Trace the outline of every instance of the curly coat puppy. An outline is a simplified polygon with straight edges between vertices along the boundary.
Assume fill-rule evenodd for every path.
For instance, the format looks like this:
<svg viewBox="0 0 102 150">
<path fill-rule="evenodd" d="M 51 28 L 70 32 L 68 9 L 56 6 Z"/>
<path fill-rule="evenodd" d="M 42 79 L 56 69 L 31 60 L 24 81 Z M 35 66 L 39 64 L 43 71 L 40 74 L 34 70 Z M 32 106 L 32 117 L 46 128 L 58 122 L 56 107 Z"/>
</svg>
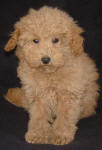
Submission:
<svg viewBox="0 0 102 150">
<path fill-rule="evenodd" d="M 20 19 L 14 26 L 15 30 L 12 34 L 10 39 L 5 47 L 5 51 L 10 51 L 15 48 L 16 44 L 17 44 L 16 56 L 19 58 L 19 65 L 17 70 L 22 86 L 20 90 L 20 88 L 10 89 L 6 97 L 9 101 L 18 106 L 24 107 L 29 113 L 30 118 L 28 126 L 28 130 L 25 136 L 26 141 L 30 143 L 42 143 L 61 144 L 61 145 L 70 143 L 74 138 L 77 129 L 76 125 L 78 121 L 82 118 L 87 117 L 95 113 L 95 108 L 97 104 L 98 95 L 98 91 L 99 87 L 96 82 L 99 75 L 98 75 L 96 67 L 94 63 L 84 51 L 83 48 L 83 38 L 81 34 L 84 30 L 78 26 L 70 16 L 56 8 L 52 8 L 46 6 L 41 8 L 37 11 L 32 9 L 29 10 L 28 14 Z"/>
</svg>

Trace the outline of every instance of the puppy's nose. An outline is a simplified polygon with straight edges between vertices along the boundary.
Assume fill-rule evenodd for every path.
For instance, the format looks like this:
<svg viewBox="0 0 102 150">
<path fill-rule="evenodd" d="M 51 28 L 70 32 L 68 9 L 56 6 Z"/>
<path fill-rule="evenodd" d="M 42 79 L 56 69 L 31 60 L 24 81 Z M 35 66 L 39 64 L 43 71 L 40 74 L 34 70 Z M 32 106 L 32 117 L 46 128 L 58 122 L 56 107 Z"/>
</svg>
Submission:
<svg viewBox="0 0 102 150">
<path fill-rule="evenodd" d="M 51 60 L 50 57 L 46 56 L 47 57 L 42 57 L 41 60 L 43 63 L 44 64 L 49 64 L 50 60 Z"/>
</svg>

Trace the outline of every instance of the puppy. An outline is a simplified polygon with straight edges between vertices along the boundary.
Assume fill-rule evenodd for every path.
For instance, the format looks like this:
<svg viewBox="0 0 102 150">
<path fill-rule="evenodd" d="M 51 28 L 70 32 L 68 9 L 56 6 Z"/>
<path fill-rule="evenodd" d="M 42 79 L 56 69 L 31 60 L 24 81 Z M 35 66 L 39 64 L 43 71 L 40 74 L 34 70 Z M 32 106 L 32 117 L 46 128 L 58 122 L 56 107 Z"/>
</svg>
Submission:
<svg viewBox="0 0 102 150">
<path fill-rule="evenodd" d="M 61 145 L 70 143 L 74 138 L 77 128 L 76 123 L 82 118 L 87 117 L 95 113 L 95 109 L 97 104 L 98 95 L 98 91 L 99 87 L 96 81 L 97 81 L 99 76 L 96 68 L 95 64 L 83 50 L 83 38 L 80 33 L 84 32 L 82 28 L 80 28 L 70 16 L 64 12 L 58 9 L 45 6 L 38 10 L 30 9 L 27 15 L 23 17 L 15 24 L 13 32 L 10 39 L 6 45 L 5 50 L 9 52 L 14 49 L 17 44 L 16 55 L 19 59 L 19 65 L 17 70 L 22 86 L 21 88 L 11 89 L 10 88 L 6 96 L 6 97 L 11 103 L 24 108 L 28 111 L 30 119 L 28 125 L 28 130 L 25 136 L 26 141 L 30 143 L 45 143 L 56 144 Z"/>
</svg>

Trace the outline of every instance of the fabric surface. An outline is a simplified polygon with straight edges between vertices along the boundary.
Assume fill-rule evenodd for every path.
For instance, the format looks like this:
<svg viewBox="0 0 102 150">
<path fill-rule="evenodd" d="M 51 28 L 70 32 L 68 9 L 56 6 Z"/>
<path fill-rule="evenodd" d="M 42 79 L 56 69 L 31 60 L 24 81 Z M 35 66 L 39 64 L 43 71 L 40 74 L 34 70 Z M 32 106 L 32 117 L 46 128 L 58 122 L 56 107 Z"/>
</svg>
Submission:
<svg viewBox="0 0 102 150">
<path fill-rule="evenodd" d="M 101 0 L 7 0 L 1 0 L 0 3 L 0 150 L 102 150 L 102 101 L 101 103 L 102 97 L 101 87 L 102 83 L 102 4 Z M 83 27 L 86 32 L 83 35 L 85 38 L 84 46 L 85 50 L 95 61 L 97 65 L 100 75 L 99 83 L 100 85 L 100 94 L 99 103 L 96 115 L 86 119 L 81 120 L 78 124 L 78 130 L 76 134 L 75 140 L 69 145 L 61 146 L 30 144 L 26 143 L 24 139 L 24 135 L 27 129 L 27 123 L 29 118 L 27 113 L 22 109 L 16 107 L 9 103 L 5 100 L 4 95 L 7 91 L 8 88 L 13 87 L 20 86 L 19 80 L 17 77 L 16 70 L 18 62 L 17 58 L 15 56 L 13 51 L 9 55 L 2 50 L 9 37 L 9 35 L 13 30 L 13 26 L 16 21 L 22 16 L 26 14 L 29 8 L 33 8 L 37 9 L 43 5 L 47 5 L 55 7 L 55 6 L 69 13 L 75 20 L 79 22 L 79 25 Z"/>
</svg>

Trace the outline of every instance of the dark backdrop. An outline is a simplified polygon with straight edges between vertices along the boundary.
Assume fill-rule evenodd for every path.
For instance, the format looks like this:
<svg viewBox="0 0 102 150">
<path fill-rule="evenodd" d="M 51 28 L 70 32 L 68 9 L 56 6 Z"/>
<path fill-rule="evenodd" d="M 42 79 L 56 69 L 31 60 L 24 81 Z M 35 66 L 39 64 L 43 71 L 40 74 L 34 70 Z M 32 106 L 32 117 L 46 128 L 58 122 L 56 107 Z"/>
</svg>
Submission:
<svg viewBox="0 0 102 150">
<path fill-rule="evenodd" d="M 71 144 L 63 146 L 41 145 L 33 145 L 29 144 L 24 141 L 24 135 L 27 129 L 28 115 L 22 108 L 18 108 L 7 102 L 4 100 L 3 96 L 7 91 L 8 88 L 13 87 L 20 86 L 19 80 L 16 73 L 17 64 L 17 60 L 13 52 L 7 55 L 3 50 L 4 45 L 7 41 L 9 37 L 9 33 L 13 30 L 13 25 L 21 16 L 25 15 L 30 7 L 37 9 L 43 5 L 47 5 L 59 8 L 69 13 L 74 19 L 78 21 L 80 26 L 81 26 L 85 29 L 86 33 L 84 33 L 85 43 L 84 42 L 85 51 L 95 60 L 100 73 L 100 78 L 99 80 L 100 88 L 102 84 L 102 5 L 101 0 L 7 0 L 1 0 L 0 3 L 0 150 L 87 150 L 102 150 L 102 103 L 101 101 L 102 97 L 101 87 L 100 89 L 100 94 L 99 103 L 96 115 L 86 119 L 81 120 L 78 124 L 79 129 L 76 135 L 75 139 Z"/>
</svg>

